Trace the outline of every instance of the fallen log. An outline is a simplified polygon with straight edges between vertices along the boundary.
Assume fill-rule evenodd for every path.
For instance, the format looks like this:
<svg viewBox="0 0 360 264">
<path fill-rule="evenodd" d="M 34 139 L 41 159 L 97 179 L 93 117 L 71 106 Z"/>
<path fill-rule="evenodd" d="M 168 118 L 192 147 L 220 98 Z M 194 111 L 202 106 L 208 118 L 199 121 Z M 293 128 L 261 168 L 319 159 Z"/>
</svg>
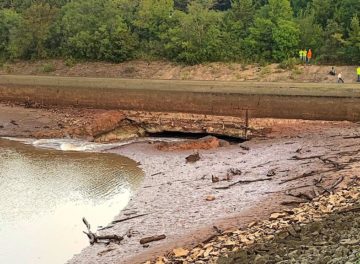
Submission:
<svg viewBox="0 0 360 264">
<path fill-rule="evenodd" d="M 160 235 L 158 236 L 154 236 L 142 238 L 140 241 L 140 244 L 144 245 L 145 244 L 156 241 L 162 240 L 166 238 L 166 236 L 164 235 Z"/>
<path fill-rule="evenodd" d="M 217 187 L 213 188 L 216 189 L 221 190 L 228 189 L 238 184 L 249 184 L 255 182 L 268 181 L 273 179 L 270 178 L 262 178 L 264 179 L 250 180 L 241 180 L 228 185 L 227 186 Z"/>
</svg>

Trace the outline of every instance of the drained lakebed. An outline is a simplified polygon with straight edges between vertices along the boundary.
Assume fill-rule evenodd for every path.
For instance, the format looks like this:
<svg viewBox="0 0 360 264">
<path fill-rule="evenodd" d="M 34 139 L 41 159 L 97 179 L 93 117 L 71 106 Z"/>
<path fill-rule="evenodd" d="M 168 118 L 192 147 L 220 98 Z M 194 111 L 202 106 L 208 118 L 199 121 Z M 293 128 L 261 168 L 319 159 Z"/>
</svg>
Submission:
<svg viewBox="0 0 360 264">
<path fill-rule="evenodd" d="M 0 139 L 0 238 L 0 263 L 64 263 L 88 244 L 88 238 L 81 232 L 86 229 L 81 220 L 83 216 L 90 222 L 94 232 L 100 226 L 106 226 L 128 203 L 133 193 L 138 187 L 142 181 L 143 173 L 137 166 L 135 161 L 118 155 L 101 153 L 89 153 L 39 148 L 17 142 Z M 61 146 L 71 149 L 72 144 L 61 144 Z"/>
</svg>

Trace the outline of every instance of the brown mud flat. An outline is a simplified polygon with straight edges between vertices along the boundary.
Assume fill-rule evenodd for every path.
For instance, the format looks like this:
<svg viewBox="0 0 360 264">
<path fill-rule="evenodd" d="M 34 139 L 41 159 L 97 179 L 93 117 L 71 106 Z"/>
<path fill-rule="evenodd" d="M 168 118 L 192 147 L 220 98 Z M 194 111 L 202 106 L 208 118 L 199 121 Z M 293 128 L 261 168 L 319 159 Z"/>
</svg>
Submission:
<svg viewBox="0 0 360 264">
<path fill-rule="evenodd" d="M 69 66 L 65 61 L 59 60 L 47 60 L 43 61 L 23 61 L 12 63 L 4 63 L 0 69 L 0 74 L 33 75 L 64 76 L 95 77 L 118 78 L 151 79 L 178 80 L 208 80 L 231 81 L 294 82 L 332 83 L 336 83 L 337 80 L 335 76 L 330 76 L 329 73 L 331 66 L 321 65 L 298 65 L 292 70 L 281 69 L 278 64 L 273 64 L 265 66 L 253 65 L 245 65 L 238 63 L 209 63 L 191 66 L 180 65 L 164 61 L 143 61 L 137 60 L 117 64 L 100 62 L 79 62 Z M 341 72 L 346 83 L 356 83 L 356 66 L 336 66 L 337 72 Z M 49 64 L 51 69 L 50 72 L 43 70 L 49 68 Z"/>
<path fill-rule="evenodd" d="M 108 228 L 99 232 L 100 235 L 116 235 L 126 237 L 120 244 L 101 245 L 97 244 L 86 248 L 68 263 L 141 263 L 158 256 L 162 256 L 174 248 L 181 247 L 191 249 L 223 230 L 248 226 L 251 222 L 267 219 L 272 213 L 315 198 L 324 189 L 330 188 L 341 179 L 343 180 L 333 189 L 345 187 L 359 171 L 360 149 L 360 127 L 357 123 L 266 119 L 251 119 L 248 126 L 267 128 L 264 133 L 244 143 L 204 150 L 199 150 L 200 160 L 194 163 L 186 163 L 186 157 L 194 153 L 193 149 L 165 151 L 158 150 L 161 144 L 135 143 L 107 151 L 129 157 L 139 162 L 146 175 L 141 187 L 131 200 L 127 208 L 115 217 L 115 221 L 132 218 L 128 220 L 110 224 Z M 62 137 L 67 136 L 87 138 L 95 141 L 99 136 L 90 133 L 104 131 L 96 120 L 99 115 L 106 120 L 106 133 L 113 132 L 123 119 L 124 111 L 109 112 L 104 110 L 88 109 L 27 108 L 11 105 L 0 105 L 0 136 L 37 137 Z M 145 237 L 165 235 L 165 239 L 142 246 L 139 241 Z M 133 112 L 138 120 L 155 119 L 161 114 Z M 166 123 L 173 127 L 182 127 L 192 122 L 186 122 L 176 126 L 176 118 L 171 114 L 162 114 L 171 118 Z M 221 130 L 226 123 L 207 116 L 214 125 L 219 124 Z M 231 124 L 244 124 L 244 119 L 226 120 Z M 71 129 L 83 127 L 87 129 L 70 135 Z M 200 117 L 189 114 L 188 118 L 192 117 L 196 120 Z"/>
</svg>

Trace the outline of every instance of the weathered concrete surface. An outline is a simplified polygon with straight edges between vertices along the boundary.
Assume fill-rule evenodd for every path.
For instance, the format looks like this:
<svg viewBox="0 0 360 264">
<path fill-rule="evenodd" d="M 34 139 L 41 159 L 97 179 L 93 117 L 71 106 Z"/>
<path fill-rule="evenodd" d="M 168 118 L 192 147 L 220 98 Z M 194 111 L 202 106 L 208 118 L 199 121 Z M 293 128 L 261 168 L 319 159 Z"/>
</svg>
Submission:
<svg viewBox="0 0 360 264">
<path fill-rule="evenodd" d="M 36 76 L 22 76 L 0 75 L 0 100 L 5 100 L 22 102 L 27 101 L 34 101 L 45 104 L 82 106 L 98 108 L 168 112 L 181 112 L 236 116 L 244 116 L 244 109 L 250 109 L 250 117 L 322 120 L 337 120 L 360 121 L 360 85 L 356 84 L 275 83 L 231 82 L 205 81 L 183 81 L 116 79 L 106 78 L 52 77 Z"/>
</svg>

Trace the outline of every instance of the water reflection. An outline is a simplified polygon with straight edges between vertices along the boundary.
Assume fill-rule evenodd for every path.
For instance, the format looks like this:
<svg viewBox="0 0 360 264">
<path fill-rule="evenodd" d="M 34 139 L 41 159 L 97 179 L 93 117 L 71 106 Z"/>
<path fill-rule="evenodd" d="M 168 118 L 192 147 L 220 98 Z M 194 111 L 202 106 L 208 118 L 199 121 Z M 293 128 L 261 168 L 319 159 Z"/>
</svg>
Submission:
<svg viewBox="0 0 360 264">
<path fill-rule="evenodd" d="M 137 167 L 135 162 L 129 159 L 110 154 L 70 152 L 63 152 L 47 149 L 38 149 L 15 142 L 0 140 L 0 263 L 63 263 L 88 244 L 88 240 L 82 232 L 84 227 L 80 219 L 85 216 L 94 227 L 108 224 L 118 212 L 126 206 L 132 193 L 140 183 L 143 175 L 141 170 Z"/>
</svg>

